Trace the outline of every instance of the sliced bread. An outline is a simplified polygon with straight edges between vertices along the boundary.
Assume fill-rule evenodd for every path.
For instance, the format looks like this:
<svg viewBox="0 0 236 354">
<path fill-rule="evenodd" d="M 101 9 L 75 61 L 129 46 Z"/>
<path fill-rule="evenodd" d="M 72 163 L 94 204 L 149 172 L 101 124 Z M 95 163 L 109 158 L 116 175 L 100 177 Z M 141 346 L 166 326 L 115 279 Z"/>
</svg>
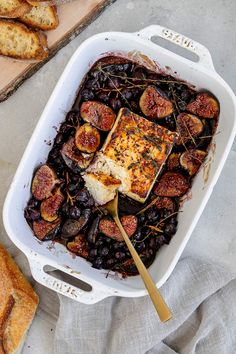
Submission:
<svg viewBox="0 0 236 354">
<path fill-rule="evenodd" d="M 43 30 L 47 30 L 54 29 L 58 26 L 59 22 L 57 14 L 57 11 L 55 6 L 50 6 L 36 5 L 38 6 L 33 6 L 31 10 L 29 12 L 22 16 L 20 18 L 21 21 L 33 27 L 35 27 Z"/>
<path fill-rule="evenodd" d="M 27 2 L 23 0 L 0 0 L 0 17 L 9 18 L 16 18 L 22 16 L 31 10 L 32 6 Z"/>
<path fill-rule="evenodd" d="M 15 21 L 15 22 L 8 20 L 0 19 L 0 54 L 6 56 L 13 57 L 19 59 L 35 59 L 39 60 L 44 59 L 48 56 L 47 40 L 45 35 L 43 33 L 32 30 L 28 28 L 23 24 Z"/>
</svg>

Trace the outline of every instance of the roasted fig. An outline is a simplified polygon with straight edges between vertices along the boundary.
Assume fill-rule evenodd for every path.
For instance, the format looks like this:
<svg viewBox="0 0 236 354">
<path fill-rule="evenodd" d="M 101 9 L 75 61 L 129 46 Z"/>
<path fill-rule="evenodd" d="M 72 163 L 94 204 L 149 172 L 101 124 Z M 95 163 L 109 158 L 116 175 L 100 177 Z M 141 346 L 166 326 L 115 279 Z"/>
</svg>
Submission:
<svg viewBox="0 0 236 354">
<path fill-rule="evenodd" d="M 84 258 L 87 258 L 88 256 L 88 247 L 85 236 L 83 234 L 79 234 L 81 235 L 76 236 L 74 240 L 70 242 L 67 243 L 67 247 L 70 251 L 74 253 L 78 256 L 80 256 Z"/>
<path fill-rule="evenodd" d="M 63 146 L 61 151 L 61 155 L 66 165 L 75 172 L 85 169 L 88 167 L 93 158 L 94 154 L 88 154 L 80 151 L 76 148 L 74 138 L 70 138 Z"/>
<path fill-rule="evenodd" d="M 171 153 L 171 154 L 168 159 L 167 162 L 167 169 L 170 170 L 175 170 L 179 168 L 180 167 L 180 163 L 179 159 L 181 154 L 179 153 Z"/>
<path fill-rule="evenodd" d="M 123 238 L 120 232 L 118 227 L 115 222 L 107 218 L 103 218 L 100 222 L 99 224 L 99 228 L 100 232 L 104 233 L 106 236 L 116 240 L 117 241 L 123 241 Z M 136 216 L 130 215 L 125 216 L 121 217 L 121 222 L 125 230 L 129 237 L 131 237 L 135 232 L 137 228 L 137 220 Z"/>
<path fill-rule="evenodd" d="M 206 118 L 216 118 L 219 114 L 219 104 L 217 100 L 213 96 L 206 92 L 202 92 L 197 95 L 195 100 L 189 103 L 186 108 L 187 110 L 188 111 L 201 117 Z"/>
<path fill-rule="evenodd" d="M 62 228 L 62 233 L 61 237 L 64 238 L 69 238 L 74 236 L 78 234 L 88 222 L 91 215 L 91 210 L 89 209 L 84 209 L 82 212 L 82 213 L 78 220 L 72 219 L 67 219 L 63 225 Z"/>
<path fill-rule="evenodd" d="M 114 123 L 116 116 L 116 115 L 111 108 L 102 103 L 95 101 L 88 101 L 82 103 L 80 110 L 81 117 L 87 122 L 92 124 L 94 126 L 100 130 L 105 131 L 109 131 L 112 127 Z"/>
<path fill-rule="evenodd" d="M 180 160 L 181 166 L 187 170 L 190 176 L 192 176 L 196 174 L 206 156 L 206 152 L 201 150 L 196 149 L 192 149 L 187 151 L 186 151 L 181 155 Z"/>
<path fill-rule="evenodd" d="M 181 174 L 176 172 L 166 172 L 161 178 L 157 184 L 154 190 L 154 193 L 159 196 L 174 197 L 179 197 L 185 194 L 187 191 L 189 187 L 189 183 L 185 177 Z"/>
<path fill-rule="evenodd" d="M 44 164 L 37 170 L 35 174 L 32 182 L 32 186 L 31 188 L 33 196 L 38 200 L 42 200 L 49 197 L 56 184 L 60 182 L 57 178 L 55 173 L 52 168 L 45 164 Z"/>
<path fill-rule="evenodd" d="M 46 220 L 41 220 L 33 222 L 33 230 L 36 237 L 40 240 L 47 240 L 52 239 L 57 235 L 60 225 L 60 218 L 58 218 L 52 222 L 44 221 Z"/>
<path fill-rule="evenodd" d="M 173 105 L 172 103 L 165 94 L 165 93 L 158 88 L 157 88 L 153 86 L 148 86 L 143 93 L 140 99 L 139 104 L 142 111 L 146 116 L 154 119 L 157 118 L 163 118 L 173 113 Z"/>
<path fill-rule="evenodd" d="M 155 205 L 157 209 L 166 209 L 172 212 L 174 212 L 175 208 L 175 204 L 173 200 L 171 198 L 167 197 L 158 197 L 157 201 L 156 201 Z"/>
<path fill-rule="evenodd" d="M 97 235 L 99 231 L 99 223 L 101 218 L 102 217 L 98 216 L 93 220 L 91 227 L 90 227 L 88 232 L 87 235 L 87 240 L 92 243 L 95 243 Z"/>
<path fill-rule="evenodd" d="M 185 144 L 187 142 L 191 140 L 194 142 L 194 138 L 198 136 L 203 130 L 204 126 L 201 120 L 197 117 L 191 114 L 186 113 L 183 113 L 179 114 L 176 121 L 177 123 L 177 132 L 179 133 L 179 137 L 177 139 L 176 144 L 179 145 Z"/>
<path fill-rule="evenodd" d="M 45 220 L 51 222 L 57 219 L 58 215 L 58 211 L 61 206 L 63 201 L 64 201 L 64 197 L 58 188 L 58 190 L 52 196 L 42 201 L 40 208 L 41 217 Z"/>
<path fill-rule="evenodd" d="M 76 132 L 75 137 L 75 144 L 76 146 L 79 150 L 90 154 L 96 151 L 100 144 L 100 134 L 98 130 L 94 127 L 88 123 L 85 123 L 85 124 L 79 127 Z"/>
</svg>

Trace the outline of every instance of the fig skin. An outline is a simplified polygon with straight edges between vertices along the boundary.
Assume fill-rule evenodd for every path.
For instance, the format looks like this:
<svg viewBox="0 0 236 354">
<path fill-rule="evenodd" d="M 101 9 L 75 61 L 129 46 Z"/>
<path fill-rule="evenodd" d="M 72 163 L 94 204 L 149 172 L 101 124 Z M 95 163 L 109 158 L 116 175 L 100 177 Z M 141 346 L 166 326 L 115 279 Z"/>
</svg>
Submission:
<svg viewBox="0 0 236 354">
<path fill-rule="evenodd" d="M 68 250 L 74 253 L 78 256 L 80 256 L 86 259 L 88 256 L 88 247 L 85 236 L 82 234 L 80 234 L 76 236 L 74 240 L 67 243 L 67 246 Z"/>
<path fill-rule="evenodd" d="M 74 172 L 79 172 L 87 168 L 91 162 L 94 156 L 94 154 L 89 154 L 79 151 L 75 145 L 75 141 L 73 137 L 71 137 L 63 146 L 61 151 L 61 155 L 66 165 Z"/>
<path fill-rule="evenodd" d="M 46 164 L 45 164 L 38 168 L 38 169 L 35 174 L 33 179 L 31 188 L 32 194 L 36 199 L 40 201 L 49 197 L 56 184 L 60 183 L 60 182 L 57 178 L 55 173 L 53 169 Z"/>
<path fill-rule="evenodd" d="M 98 130 L 90 124 L 89 123 L 85 123 L 85 124 L 78 128 L 75 135 L 75 144 L 77 148 L 81 151 L 88 153 L 94 153 L 98 148 L 100 144 L 100 134 Z"/>
<path fill-rule="evenodd" d="M 203 123 L 199 118 L 194 115 L 186 113 L 180 113 L 177 117 L 176 121 L 177 123 L 177 132 L 179 133 L 179 137 L 177 138 L 176 145 L 180 145 L 184 144 L 193 139 L 201 134 L 204 128 L 204 124 Z"/>
<path fill-rule="evenodd" d="M 179 153 L 171 153 L 171 154 L 168 159 L 167 162 L 167 169 L 170 170 L 175 170 L 179 168 L 180 166 L 180 161 L 179 161 L 181 154 Z"/>
<path fill-rule="evenodd" d="M 120 232 L 118 227 L 115 222 L 107 218 L 103 218 L 100 222 L 99 224 L 99 228 L 100 232 L 104 233 L 106 236 L 111 238 L 117 241 L 122 242 L 123 240 L 122 234 Z M 121 223 L 129 237 L 130 237 L 135 233 L 138 224 L 137 217 L 133 215 L 127 215 L 122 217 L 121 218 Z"/>
<path fill-rule="evenodd" d="M 186 108 L 187 110 L 188 111 L 194 114 L 207 119 L 213 119 L 218 117 L 220 109 L 219 104 L 216 98 L 206 92 L 199 92 L 201 93 L 197 94 L 196 99 L 188 104 Z"/>
<path fill-rule="evenodd" d="M 174 212 L 175 208 L 175 204 L 173 200 L 169 197 L 159 197 L 156 202 L 155 205 L 157 209 L 166 209 L 172 212 Z"/>
<path fill-rule="evenodd" d="M 42 241 L 45 240 L 53 239 L 56 235 L 60 225 L 60 218 L 58 218 L 52 222 L 49 222 L 42 219 L 38 221 L 33 222 L 33 227 L 34 234 L 38 239 Z"/>
<path fill-rule="evenodd" d="M 81 214 L 81 215 L 78 220 L 72 219 L 67 219 L 62 227 L 62 231 L 61 229 L 62 234 L 61 237 L 66 239 L 74 236 L 77 235 L 88 222 L 91 215 L 91 210 L 89 209 L 84 209 Z"/>
<path fill-rule="evenodd" d="M 168 197 L 179 197 L 184 195 L 187 191 L 189 187 L 189 183 L 185 177 L 181 174 L 176 172 L 166 172 L 157 183 L 157 184 L 154 190 L 154 193 L 159 196 Z"/>
<path fill-rule="evenodd" d="M 180 163 L 183 168 L 187 170 L 190 176 L 191 176 L 195 175 L 198 171 L 207 154 L 206 152 L 201 150 L 195 149 L 193 149 L 183 152 L 180 158 Z"/>
<path fill-rule="evenodd" d="M 57 213 L 61 206 L 64 200 L 64 196 L 58 189 L 55 193 L 55 194 L 44 200 L 42 202 L 40 206 L 40 213 L 42 218 L 46 221 L 52 222 L 53 221 L 57 219 L 58 215 Z"/>
<path fill-rule="evenodd" d="M 159 89 L 153 86 L 148 86 L 145 90 L 140 98 L 139 104 L 142 111 L 146 116 L 154 119 L 159 118 L 163 118 L 172 114 L 173 112 L 173 105 L 172 103 L 164 93 Z"/>
<path fill-rule="evenodd" d="M 83 119 L 94 126 L 98 129 L 104 131 L 110 131 L 114 123 L 116 116 L 115 112 L 109 107 L 102 103 L 95 101 L 87 101 L 82 103 L 80 110 L 80 114 Z"/>
</svg>

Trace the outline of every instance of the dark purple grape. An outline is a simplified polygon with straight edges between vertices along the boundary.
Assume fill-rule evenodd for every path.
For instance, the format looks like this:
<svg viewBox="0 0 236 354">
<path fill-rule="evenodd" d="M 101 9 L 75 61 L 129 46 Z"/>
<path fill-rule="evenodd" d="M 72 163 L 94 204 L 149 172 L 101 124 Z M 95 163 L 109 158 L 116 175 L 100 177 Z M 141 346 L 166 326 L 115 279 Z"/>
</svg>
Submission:
<svg viewBox="0 0 236 354">
<path fill-rule="evenodd" d="M 32 222 L 40 219 L 40 212 L 38 210 L 34 209 L 32 209 L 26 208 L 24 214 L 24 215 L 27 220 Z"/>
<path fill-rule="evenodd" d="M 96 79 L 89 79 L 91 80 L 87 80 L 87 82 L 85 84 L 86 88 L 94 90 L 96 90 L 100 88 L 100 84 L 98 80 Z"/>
<path fill-rule="evenodd" d="M 64 203 L 61 210 L 62 210 L 62 212 L 64 215 L 69 217 L 70 207 L 69 203 L 65 202 L 67 203 Z"/>
<path fill-rule="evenodd" d="M 55 143 L 56 145 L 60 145 L 64 142 L 64 138 L 62 133 L 58 133 L 55 139 Z"/>
<path fill-rule="evenodd" d="M 27 208 L 36 208 L 38 206 L 39 202 L 39 201 L 34 198 L 31 198 L 28 203 L 27 206 Z"/>
<path fill-rule="evenodd" d="M 103 246 L 105 242 L 104 243 L 104 239 L 101 238 L 97 240 L 95 244 L 95 247 L 98 248 L 99 246 Z"/>
<path fill-rule="evenodd" d="M 136 241 L 139 241 L 143 239 L 142 231 L 141 228 L 138 228 L 134 236 L 133 235 L 133 239 Z"/>
<path fill-rule="evenodd" d="M 92 267 L 97 269 L 101 269 L 102 267 L 103 262 L 103 258 L 101 257 L 97 257 L 92 264 Z"/>
<path fill-rule="evenodd" d="M 101 246 L 100 248 L 99 246 L 98 252 L 99 256 L 107 256 L 109 253 L 109 248 L 105 246 L 106 247 Z"/>
<path fill-rule="evenodd" d="M 176 128 L 176 125 L 175 120 L 172 116 L 168 116 L 164 118 L 165 124 L 166 125 L 168 129 L 173 130 L 177 129 Z"/>
<path fill-rule="evenodd" d="M 175 223 L 171 223 L 170 222 L 166 223 L 166 224 L 164 228 L 164 233 L 169 236 L 172 236 L 176 233 L 177 229 L 177 225 Z"/>
<path fill-rule="evenodd" d="M 156 248 L 156 239 L 154 238 L 150 238 L 150 239 L 148 243 L 149 248 L 153 249 L 154 251 Z"/>
<path fill-rule="evenodd" d="M 93 100 L 94 98 L 94 94 L 92 90 L 88 89 L 84 89 L 81 93 L 81 97 L 82 99 L 87 101 L 88 100 Z"/>
<path fill-rule="evenodd" d="M 118 78 L 114 77 L 113 77 L 109 79 L 108 82 L 108 87 L 113 88 L 117 88 L 119 87 L 121 82 L 120 81 Z"/>
<path fill-rule="evenodd" d="M 123 89 L 121 93 L 122 93 L 122 97 L 123 97 L 128 100 L 130 100 L 133 96 L 132 91 L 126 88 L 124 89 Z"/>
<path fill-rule="evenodd" d="M 89 257 L 92 258 L 96 257 L 98 253 L 98 252 L 96 248 L 91 248 L 89 252 Z"/>
<path fill-rule="evenodd" d="M 77 126 L 79 121 L 79 112 L 77 111 L 72 111 L 74 110 L 70 111 L 67 114 L 66 119 L 66 123 L 70 125 Z"/>
<path fill-rule="evenodd" d="M 117 251 L 115 254 L 115 258 L 119 260 L 121 260 L 125 258 L 126 254 L 125 253 L 121 251 Z"/>
<path fill-rule="evenodd" d="M 90 76 L 96 79 L 98 79 L 100 72 L 99 70 L 95 70 L 90 72 Z"/>
<path fill-rule="evenodd" d="M 112 268 L 113 267 L 115 263 L 115 259 L 113 258 L 108 258 L 110 259 L 106 260 L 106 265 L 108 268 Z"/>
<path fill-rule="evenodd" d="M 67 187 L 68 191 L 71 193 L 76 194 L 74 193 L 78 192 L 78 185 L 75 183 L 70 183 Z"/>
<path fill-rule="evenodd" d="M 91 208 L 94 204 L 94 200 L 92 196 L 91 196 L 86 200 L 88 201 L 83 202 L 83 206 L 86 208 Z"/>
<path fill-rule="evenodd" d="M 90 195 L 87 189 L 86 188 L 82 188 L 84 189 L 81 189 L 78 193 L 76 197 L 76 200 L 81 203 L 87 202 L 89 200 L 90 196 Z"/>
<path fill-rule="evenodd" d="M 71 208 L 70 206 L 69 213 L 69 217 L 73 219 L 77 219 L 79 218 L 81 214 L 81 210 L 76 206 L 72 206 Z"/>
<path fill-rule="evenodd" d="M 144 251 L 146 246 L 145 247 L 145 243 L 143 242 L 138 242 L 135 246 L 136 249 L 138 253 L 140 253 Z"/>
<path fill-rule="evenodd" d="M 150 208 L 146 211 L 145 215 L 146 213 L 146 217 L 149 222 L 154 223 L 159 220 L 160 216 L 159 211 L 154 207 L 155 208 Z"/>
<path fill-rule="evenodd" d="M 139 224 L 143 224 L 144 223 L 146 218 L 144 213 L 140 213 L 142 214 L 139 214 L 138 219 Z"/>
<path fill-rule="evenodd" d="M 111 98 L 110 103 L 111 108 L 115 111 L 117 111 L 122 107 L 122 103 L 120 99 L 118 98 Z"/>
<path fill-rule="evenodd" d="M 109 99 L 109 97 L 107 93 L 105 92 L 101 92 L 99 93 L 98 93 L 97 97 L 99 101 L 102 101 L 104 103 L 108 103 Z"/>
</svg>

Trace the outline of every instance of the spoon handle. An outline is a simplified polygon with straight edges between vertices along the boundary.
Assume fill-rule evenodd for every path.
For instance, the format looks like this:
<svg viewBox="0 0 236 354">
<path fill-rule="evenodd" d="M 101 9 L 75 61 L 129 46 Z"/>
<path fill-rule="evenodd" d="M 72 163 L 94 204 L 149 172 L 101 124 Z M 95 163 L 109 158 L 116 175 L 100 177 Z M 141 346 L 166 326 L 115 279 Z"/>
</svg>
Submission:
<svg viewBox="0 0 236 354">
<path fill-rule="evenodd" d="M 135 264 L 140 274 L 148 292 L 150 296 L 154 306 L 158 314 L 161 321 L 163 322 L 167 321 L 172 318 L 172 314 L 156 286 L 151 277 L 147 269 L 143 263 L 131 242 L 122 225 L 118 217 L 114 215 L 114 220 L 116 223 L 122 235 L 131 254 L 133 258 Z"/>
</svg>

